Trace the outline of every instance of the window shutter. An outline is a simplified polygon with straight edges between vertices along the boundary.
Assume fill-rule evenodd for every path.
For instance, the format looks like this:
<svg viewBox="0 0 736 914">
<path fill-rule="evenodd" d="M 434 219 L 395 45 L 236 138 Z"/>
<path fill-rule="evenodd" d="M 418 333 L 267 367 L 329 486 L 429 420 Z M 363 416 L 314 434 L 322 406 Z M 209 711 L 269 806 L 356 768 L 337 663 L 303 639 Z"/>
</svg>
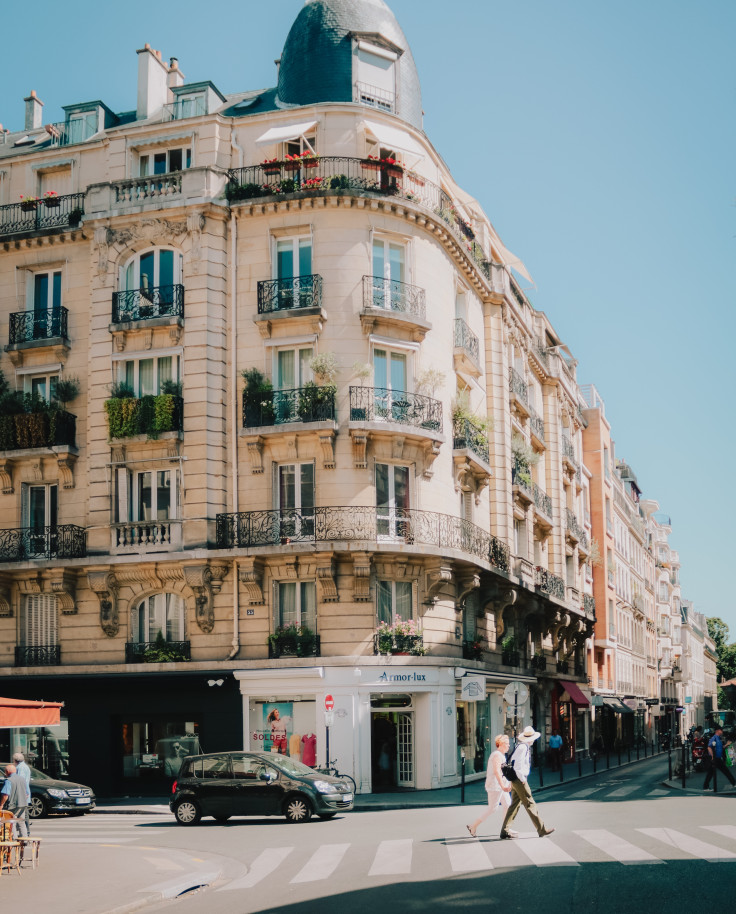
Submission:
<svg viewBox="0 0 736 914">
<path fill-rule="evenodd" d="M 21 527 L 30 527 L 30 512 L 29 505 L 30 501 L 29 496 L 29 486 L 25 484 L 21 486 Z"/>
<path fill-rule="evenodd" d="M 278 629 L 280 624 L 279 613 L 279 582 L 274 581 L 272 585 L 272 617 L 273 621 L 272 628 L 274 632 Z"/>
<path fill-rule="evenodd" d="M 132 519 L 132 513 L 130 509 L 130 498 L 129 494 L 130 484 L 130 478 L 129 471 L 125 468 L 119 468 L 116 470 L 117 484 L 117 502 L 116 519 L 117 523 L 126 523 Z"/>
</svg>

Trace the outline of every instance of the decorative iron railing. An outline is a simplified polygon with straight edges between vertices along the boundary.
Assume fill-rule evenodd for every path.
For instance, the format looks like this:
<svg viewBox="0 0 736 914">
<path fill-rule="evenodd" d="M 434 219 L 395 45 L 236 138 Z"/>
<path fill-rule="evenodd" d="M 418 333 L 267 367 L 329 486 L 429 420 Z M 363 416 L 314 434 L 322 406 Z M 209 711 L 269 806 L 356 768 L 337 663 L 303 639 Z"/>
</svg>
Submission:
<svg viewBox="0 0 736 914">
<path fill-rule="evenodd" d="M 443 430 L 442 402 L 429 397 L 405 391 L 371 387 L 351 386 L 349 391 L 350 397 L 350 421 L 380 421 L 403 424 L 438 432 Z"/>
<path fill-rule="evenodd" d="M 466 448 L 470 450 L 481 460 L 487 464 L 490 462 L 489 451 L 489 443 L 487 435 L 468 420 L 463 418 L 453 420 L 453 447 L 455 450 Z"/>
<path fill-rule="evenodd" d="M 502 664 L 510 666 L 518 667 L 521 661 L 520 652 L 516 650 L 502 650 Z"/>
<path fill-rule="evenodd" d="M 534 503 L 537 509 L 542 512 L 548 517 L 552 517 L 552 498 L 544 492 L 536 483 L 533 483 L 533 491 Z"/>
<path fill-rule="evenodd" d="M 584 664 L 575 661 L 574 668 L 574 675 L 579 678 L 586 676 L 586 669 Z"/>
<path fill-rule="evenodd" d="M 64 525 L 16 528 L 0 530 L 0 562 L 16 562 L 35 559 L 68 559 L 86 557 L 86 530 L 76 525 Z"/>
<path fill-rule="evenodd" d="M 60 645 L 48 645 L 44 646 L 15 646 L 15 666 L 21 667 L 40 666 L 56 666 L 60 665 Z"/>
<path fill-rule="evenodd" d="M 321 276 L 316 274 L 290 278 L 259 281 L 257 285 L 258 303 L 258 313 L 263 314 L 278 311 L 321 307 L 322 301 L 323 281 Z"/>
<path fill-rule="evenodd" d="M 321 647 L 320 636 L 315 634 L 293 635 L 286 633 L 275 638 L 272 636 L 268 642 L 268 659 L 278 659 L 284 657 L 314 657 L 321 656 Z"/>
<path fill-rule="evenodd" d="M 534 435 L 542 442 L 545 440 L 545 426 L 544 419 L 536 413 L 532 407 L 530 407 L 530 428 Z"/>
<path fill-rule="evenodd" d="M 162 644 L 158 642 L 127 642 L 125 646 L 125 663 L 171 662 L 186 661 L 191 660 L 190 641 L 167 641 Z"/>
<path fill-rule="evenodd" d="M 300 422 L 336 421 L 336 390 L 333 386 L 319 387 L 314 383 L 304 387 L 286 390 L 270 391 L 259 394 L 255 399 L 243 392 L 243 426 L 247 428 L 278 425 L 283 423 Z"/>
<path fill-rule="evenodd" d="M 395 101 L 396 97 L 394 92 L 377 87 L 358 81 L 354 85 L 354 94 L 353 101 L 362 104 L 372 107 L 385 112 L 395 113 Z"/>
<path fill-rule="evenodd" d="M 573 511 L 569 509 L 566 509 L 566 528 L 578 541 L 582 547 L 582 548 L 587 550 L 588 546 L 588 536 L 586 532 L 579 523 Z"/>
<path fill-rule="evenodd" d="M 535 570 L 535 586 L 547 595 L 555 597 L 561 600 L 565 600 L 565 584 L 564 580 L 541 566 L 537 566 Z"/>
<path fill-rule="evenodd" d="M 480 364 L 479 339 L 471 330 L 465 321 L 461 318 L 456 318 L 454 328 L 454 346 L 465 351 L 474 362 L 478 365 Z"/>
<path fill-rule="evenodd" d="M 159 200 L 180 195 L 182 187 L 182 172 L 172 172 L 164 174 L 128 179 L 112 182 L 111 186 L 114 194 L 114 203 L 119 204 L 126 204 L 145 203 L 150 200 Z"/>
<path fill-rule="evenodd" d="M 423 654 L 423 638 L 422 634 L 412 634 L 400 635 L 393 633 L 388 633 L 379 631 L 374 633 L 373 638 L 373 655 L 386 654 Z"/>
<path fill-rule="evenodd" d="M 510 366 L 509 373 L 509 391 L 514 394 L 526 405 L 528 405 L 528 386 L 522 377 L 516 369 Z"/>
<path fill-rule="evenodd" d="M 203 95 L 192 98 L 182 99 L 175 102 L 163 105 L 163 121 L 168 121 L 179 120 L 208 114 L 207 96 Z"/>
<path fill-rule="evenodd" d="M 547 659 L 545 655 L 541 654 L 534 654 L 530 660 L 530 664 L 532 668 L 538 671 L 545 671 L 547 666 Z"/>
<path fill-rule="evenodd" d="M 556 664 L 556 669 L 558 673 L 565 674 L 569 673 L 569 665 L 568 661 L 564 660 L 558 660 Z"/>
<path fill-rule="evenodd" d="M 184 317 L 184 286 L 179 284 L 142 289 L 130 290 L 114 292 L 112 299 L 112 323 L 133 321 L 148 320 L 160 317 Z"/>
<path fill-rule="evenodd" d="M 0 237 L 12 234 L 39 231 L 56 228 L 75 228 L 79 223 L 84 213 L 85 194 L 72 194 L 39 199 L 35 201 L 29 200 L 0 206 Z"/>
<path fill-rule="evenodd" d="M 514 465 L 512 468 L 512 485 L 517 486 L 530 496 L 532 496 L 532 484 L 530 468 L 527 463 L 515 456 Z"/>
<path fill-rule="evenodd" d="M 545 367 L 549 368 L 549 349 L 545 347 L 544 342 L 537 338 L 534 343 L 534 352 Z"/>
<path fill-rule="evenodd" d="M 230 202 L 301 192 L 319 193 L 349 191 L 361 193 L 368 192 L 400 197 L 419 204 L 441 218 L 449 227 L 487 280 L 491 281 L 491 265 L 480 245 L 471 237 L 472 232 L 459 215 L 451 198 L 442 188 L 398 164 L 391 164 L 377 160 L 343 156 L 320 156 L 302 163 L 291 161 L 275 162 L 229 170 L 226 196 Z"/>
<path fill-rule="evenodd" d="M 470 522 L 454 516 L 412 509 L 363 507 L 317 507 L 309 509 L 268 510 L 216 515 L 216 540 L 218 548 L 272 546 L 298 542 L 379 541 L 433 546 L 442 549 L 454 549 L 477 557 L 504 572 L 509 572 L 509 548 L 498 539 Z"/>
<path fill-rule="evenodd" d="M 363 275 L 363 304 L 365 308 L 373 308 L 401 313 L 415 316 L 424 320 L 426 316 L 426 297 L 424 289 L 401 281 L 375 276 Z"/>
<path fill-rule="evenodd" d="M 0 450 L 12 450 L 42 448 L 61 446 L 75 446 L 76 416 L 61 409 L 50 409 L 42 412 L 21 413 L 14 415 L 0 416 Z"/>
<path fill-rule="evenodd" d="M 569 460 L 575 465 L 575 450 L 573 444 L 567 436 L 563 435 L 561 437 L 561 448 L 563 457 Z"/>
<path fill-rule="evenodd" d="M 9 314 L 9 345 L 14 345 L 27 342 L 57 338 L 68 339 L 68 309 L 60 306 L 52 309 L 18 312 Z"/>
<path fill-rule="evenodd" d="M 463 659 L 472 660 L 482 660 L 483 656 L 483 647 L 481 642 L 477 640 L 473 641 L 464 640 L 462 648 L 463 654 L 462 653 Z"/>
</svg>

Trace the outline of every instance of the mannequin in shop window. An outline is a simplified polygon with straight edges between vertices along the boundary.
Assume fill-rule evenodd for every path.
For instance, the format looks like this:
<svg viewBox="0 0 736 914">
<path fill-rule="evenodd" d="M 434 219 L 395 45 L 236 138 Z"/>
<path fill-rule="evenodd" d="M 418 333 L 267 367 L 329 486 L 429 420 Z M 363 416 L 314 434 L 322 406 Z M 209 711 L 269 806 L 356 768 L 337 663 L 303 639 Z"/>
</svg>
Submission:
<svg viewBox="0 0 736 914">
<path fill-rule="evenodd" d="M 316 735 L 312 733 L 302 735 L 302 760 L 303 764 L 312 767 L 316 765 Z"/>
</svg>

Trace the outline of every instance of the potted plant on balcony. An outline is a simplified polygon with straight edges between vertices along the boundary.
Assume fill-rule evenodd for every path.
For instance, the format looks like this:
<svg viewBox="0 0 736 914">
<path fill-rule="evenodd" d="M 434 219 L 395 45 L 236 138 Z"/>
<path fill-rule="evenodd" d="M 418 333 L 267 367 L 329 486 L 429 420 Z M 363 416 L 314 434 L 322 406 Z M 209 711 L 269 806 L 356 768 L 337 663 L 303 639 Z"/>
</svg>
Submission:
<svg viewBox="0 0 736 914">
<path fill-rule="evenodd" d="M 56 191 L 48 191 L 44 192 L 43 199 L 44 205 L 48 208 L 56 208 L 60 206 L 60 199 Z"/>
<path fill-rule="evenodd" d="M 282 165 L 281 161 L 275 158 L 265 160 L 260 164 L 263 169 L 265 175 L 276 175 L 281 173 Z"/>
<path fill-rule="evenodd" d="M 337 387 L 335 383 L 340 366 L 336 355 L 331 352 L 313 356 L 309 361 L 309 366 L 316 380 L 308 382 L 301 388 L 299 395 L 298 411 L 302 421 L 315 421 L 334 418 L 334 403 Z"/>
<path fill-rule="evenodd" d="M 278 627 L 268 638 L 271 656 L 275 657 L 287 655 L 300 657 L 314 655 L 316 644 L 316 634 L 306 626 L 298 626 L 294 623 Z"/>
<path fill-rule="evenodd" d="M 255 367 L 243 370 L 242 375 L 245 382 L 243 393 L 244 421 L 245 427 L 270 426 L 274 424 L 275 413 L 273 385 L 260 370 Z"/>
<path fill-rule="evenodd" d="M 73 228 L 79 225 L 84 214 L 82 208 L 78 207 L 74 207 L 69 213 L 68 220 L 69 226 Z"/>
<path fill-rule="evenodd" d="M 380 163 L 378 158 L 370 155 L 365 158 L 366 159 L 361 159 L 360 164 L 363 169 L 367 171 L 372 171 L 377 172 L 380 167 Z"/>
<path fill-rule="evenodd" d="M 37 197 L 32 195 L 21 195 L 20 198 L 21 201 L 20 206 L 21 210 L 25 212 L 31 212 L 35 211 L 39 201 Z"/>
<path fill-rule="evenodd" d="M 414 620 L 406 620 L 398 619 L 390 625 L 384 621 L 380 623 L 377 633 L 377 645 L 378 653 L 401 655 L 413 655 L 420 656 L 425 654 L 425 649 L 422 640 L 422 631 Z"/>
<path fill-rule="evenodd" d="M 366 421 L 368 414 L 367 405 L 368 401 L 364 395 L 358 397 L 356 402 L 353 404 L 353 395 L 351 393 L 350 421 Z M 358 387 L 362 389 L 366 387 L 365 382 L 371 377 L 373 369 L 371 363 L 362 363 L 356 361 L 352 367 L 353 376 L 358 380 Z"/>
<path fill-rule="evenodd" d="M 467 659 L 478 660 L 478 661 L 482 660 L 483 648 L 482 641 L 477 637 L 472 641 L 468 642 L 467 647 Z"/>
<path fill-rule="evenodd" d="M 464 440 L 464 445 L 478 454 L 484 454 L 488 451 L 489 443 L 488 437 L 489 431 L 492 427 L 492 418 L 480 416 L 471 409 L 468 391 L 460 391 L 452 401 L 451 405 L 454 434 L 456 438 Z"/>
<path fill-rule="evenodd" d="M 520 661 L 520 656 L 516 646 L 515 636 L 510 635 L 503 640 L 501 645 L 502 651 L 502 663 L 505 665 L 518 666 Z"/>
<path fill-rule="evenodd" d="M 189 660 L 183 651 L 166 641 L 161 630 L 159 630 L 154 643 L 142 652 L 140 659 L 145 663 L 176 662 Z"/>
<path fill-rule="evenodd" d="M 54 393 L 54 399 L 64 406 L 65 409 L 68 403 L 75 399 L 79 392 L 80 386 L 79 379 L 75 376 L 70 376 L 65 378 L 61 378 L 57 381 Z"/>
</svg>

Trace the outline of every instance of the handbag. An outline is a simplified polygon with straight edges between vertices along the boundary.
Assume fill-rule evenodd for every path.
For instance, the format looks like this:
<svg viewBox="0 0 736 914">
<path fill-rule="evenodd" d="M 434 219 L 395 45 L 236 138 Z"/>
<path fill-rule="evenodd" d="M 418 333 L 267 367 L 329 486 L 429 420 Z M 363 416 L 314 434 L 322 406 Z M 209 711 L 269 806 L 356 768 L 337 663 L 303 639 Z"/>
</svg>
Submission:
<svg viewBox="0 0 736 914">
<path fill-rule="evenodd" d="M 504 777 L 510 782 L 514 782 L 518 780 L 518 776 L 512 764 L 511 763 L 501 764 L 501 772 Z"/>
</svg>

